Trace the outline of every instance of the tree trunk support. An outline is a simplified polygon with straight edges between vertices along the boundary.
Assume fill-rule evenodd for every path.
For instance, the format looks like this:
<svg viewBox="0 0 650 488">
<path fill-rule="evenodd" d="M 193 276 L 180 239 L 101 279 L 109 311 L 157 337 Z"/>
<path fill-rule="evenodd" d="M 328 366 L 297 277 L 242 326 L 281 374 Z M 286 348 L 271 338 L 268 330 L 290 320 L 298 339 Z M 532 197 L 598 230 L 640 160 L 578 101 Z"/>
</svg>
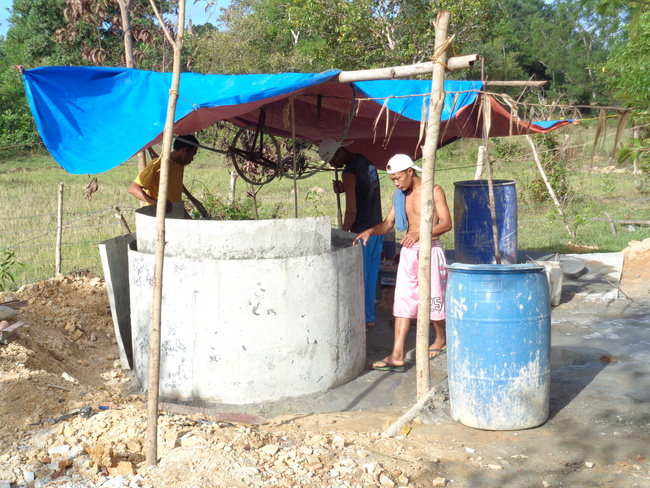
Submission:
<svg viewBox="0 0 650 488">
<path fill-rule="evenodd" d="M 447 59 L 446 50 L 448 46 L 447 35 L 450 13 L 446 11 L 441 11 L 436 20 L 434 58 L 432 70 L 432 89 L 430 99 L 426 136 L 423 150 L 420 225 L 420 242 L 418 280 L 419 297 L 417 321 L 416 352 L 416 383 L 417 399 L 422 398 L 429 390 L 429 356 L 428 352 L 430 327 L 431 295 L 431 252 L 432 232 L 435 208 L 434 201 L 434 183 L 436 154 L 441 124 L 440 120 L 444 102 L 444 90 L 445 66 Z"/>
<path fill-rule="evenodd" d="M 150 333 L 150 352 L 147 403 L 146 456 L 146 466 L 153 466 L 157 464 L 157 429 L 159 393 L 161 330 L 162 288 L 165 242 L 165 219 L 168 190 L 169 170 L 169 163 L 173 140 L 173 132 L 175 115 L 180 83 L 181 63 L 185 16 L 185 0 L 179 0 L 177 35 L 175 40 L 167 30 L 154 1 L 149 0 L 166 35 L 174 50 L 172 81 L 169 95 L 166 119 L 163 135 L 163 144 L 158 201 L 156 209 L 156 242 L 154 258 L 153 294 L 152 303 L 152 313 Z"/>
</svg>

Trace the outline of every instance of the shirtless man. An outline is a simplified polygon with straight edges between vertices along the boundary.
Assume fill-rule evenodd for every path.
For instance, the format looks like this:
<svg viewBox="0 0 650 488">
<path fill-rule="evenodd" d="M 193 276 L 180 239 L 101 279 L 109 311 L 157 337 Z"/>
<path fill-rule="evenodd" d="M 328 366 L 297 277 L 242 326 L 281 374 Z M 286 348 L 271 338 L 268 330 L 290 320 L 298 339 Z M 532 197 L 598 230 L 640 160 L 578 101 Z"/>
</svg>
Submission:
<svg viewBox="0 0 650 488">
<path fill-rule="evenodd" d="M 384 235 L 396 226 L 398 230 L 406 230 L 406 234 L 401 241 L 402 246 L 397 274 L 393 312 L 395 319 L 393 352 L 383 360 L 373 363 L 372 368 L 383 371 L 405 372 L 404 351 L 411 319 L 417 318 L 418 296 L 418 270 L 420 219 L 421 179 L 415 171 L 422 171 L 407 155 L 399 154 L 392 157 L 387 165 L 386 169 L 397 188 L 391 209 L 383 222 L 357 235 L 353 242 L 365 241 L 370 235 Z M 452 226 L 451 217 L 443 189 L 439 185 L 434 185 L 434 204 L 435 210 L 432 233 L 431 268 L 431 318 L 435 332 L 435 339 L 429 349 L 429 357 L 434 358 L 446 351 L 444 295 L 447 277 L 446 262 L 439 236 L 451 230 Z"/>
</svg>

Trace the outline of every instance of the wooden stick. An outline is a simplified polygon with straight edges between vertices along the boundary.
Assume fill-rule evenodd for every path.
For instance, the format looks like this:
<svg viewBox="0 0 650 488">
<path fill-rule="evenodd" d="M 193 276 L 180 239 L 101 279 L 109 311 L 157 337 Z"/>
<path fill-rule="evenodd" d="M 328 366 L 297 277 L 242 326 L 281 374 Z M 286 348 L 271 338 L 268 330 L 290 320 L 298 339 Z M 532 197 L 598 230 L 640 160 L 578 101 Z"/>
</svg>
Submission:
<svg viewBox="0 0 650 488">
<path fill-rule="evenodd" d="M 419 399 L 417 403 L 407 412 L 385 430 L 384 434 L 389 437 L 393 437 L 399 434 L 400 431 L 405 424 L 415 419 L 418 415 L 424 406 L 437 391 L 439 383 Z"/>
<path fill-rule="evenodd" d="M 553 200 L 557 210 L 563 220 L 565 227 L 572 238 L 576 237 L 574 232 L 571 228 L 568 223 L 565 215 L 562 210 L 559 200 L 557 198 L 553 188 L 549 181 L 541 163 L 537 149 L 535 144 L 530 135 L 525 135 L 531 147 L 533 153 L 534 159 L 537 165 L 538 169 Z"/>
<path fill-rule="evenodd" d="M 127 234 L 131 234 L 131 231 L 127 222 L 123 215 L 121 210 L 120 207 L 116 206 L 114 208 L 116 217 L 120 222 L 121 225 Z"/>
<path fill-rule="evenodd" d="M 61 273 L 62 251 L 62 237 L 63 215 L 63 200 L 64 184 L 59 182 L 58 193 L 57 218 L 56 240 L 55 251 L 55 274 L 58 275 Z"/>
<path fill-rule="evenodd" d="M 447 35 L 450 13 L 443 10 L 439 14 L 436 20 L 435 54 L 440 62 L 433 65 L 432 84 L 425 142 L 423 150 L 420 222 L 420 241 L 418 280 L 419 295 L 417 321 L 416 350 L 416 382 L 417 398 L 422 398 L 429 390 L 429 358 L 428 354 L 431 305 L 431 253 L 432 231 L 435 211 L 434 200 L 434 183 L 436 154 L 440 130 L 440 118 L 444 103 L 444 88 Z"/>
<path fill-rule="evenodd" d="M 585 218 L 585 220 L 598 221 L 607 221 L 611 223 L 617 224 L 628 225 L 650 225 L 650 220 L 613 220 L 609 218 L 609 214 L 605 213 L 608 217 L 607 219 L 599 218 Z"/>
</svg>

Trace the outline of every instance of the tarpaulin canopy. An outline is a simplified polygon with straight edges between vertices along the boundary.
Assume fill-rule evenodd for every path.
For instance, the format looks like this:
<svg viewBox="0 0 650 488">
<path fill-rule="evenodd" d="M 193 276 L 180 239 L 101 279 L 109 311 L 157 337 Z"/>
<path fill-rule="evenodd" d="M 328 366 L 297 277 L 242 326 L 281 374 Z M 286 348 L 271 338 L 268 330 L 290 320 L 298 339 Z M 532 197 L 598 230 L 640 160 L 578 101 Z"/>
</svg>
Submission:
<svg viewBox="0 0 650 488">
<path fill-rule="evenodd" d="M 419 159 L 426 129 L 420 121 L 427 119 L 431 82 L 415 80 L 386 80 L 340 83 L 333 80 L 340 71 L 333 70 L 320 73 L 298 73 L 231 75 L 211 75 L 182 72 L 175 118 L 174 134 L 191 134 L 223 120 L 242 126 L 257 124 L 263 110 L 265 129 L 276 136 L 301 138 L 317 143 L 326 138 L 350 141 L 349 150 L 367 155 L 381 170 L 395 153 L 405 153 Z M 45 67 L 22 71 L 23 80 L 29 104 L 43 142 L 56 161 L 71 174 L 94 174 L 104 172 L 122 163 L 139 151 L 161 141 L 165 122 L 172 74 L 146 71 L 128 68 L 78 67 Z M 440 146 L 461 138 L 483 137 L 478 99 L 483 84 L 476 81 L 445 81 L 445 104 L 441 119 Z M 490 96 L 491 111 L 489 137 L 548 132 L 571 121 L 556 121 L 541 123 L 524 122 L 514 117 Z"/>
</svg>

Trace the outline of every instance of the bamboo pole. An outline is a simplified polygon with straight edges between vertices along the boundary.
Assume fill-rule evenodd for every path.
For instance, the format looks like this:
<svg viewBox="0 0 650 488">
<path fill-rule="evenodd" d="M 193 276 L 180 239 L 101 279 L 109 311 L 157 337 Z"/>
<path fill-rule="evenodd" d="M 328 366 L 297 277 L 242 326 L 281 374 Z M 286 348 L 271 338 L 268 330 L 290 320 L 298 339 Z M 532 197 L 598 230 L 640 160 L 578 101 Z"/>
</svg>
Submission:
<svg viewBox="0 0 650 488">
<path fill-rule="evenodd" d="M 436 157 L 436 152 L 439 138 L 441 113 L 444 105 L 444 88 L 447 36 L 450 13 L 442 10 L 438 15 L 435 26 L 435 44 L 434 55 L 436 59 L 433 66 L 432 79 L 432 86 L 425 142 L 423 150 L 420 223 L 418 284 L 419 294 L 416 343 L 416 384 L 417 398 L 421 399 L 429 390 L 429 359 L 428 354 L 430 323 L 431 299 L 431 247 L 433 222 L 435 209 L 434 200 L 434 181 Z"/>
<path fill-rule="evenodd" d="M 154 258 L 153 294 L 152 303 L 152 312 L 150 334 L 150 351 L 147 404 L 146 455 L 146 466 L 154 466 L 157 462 L 157 429 L 159 394 L 161 326 L 162 289 L 165 241 L 165 216 L 168 191 L 169 163 L 172 146 L 175 115 L 180 83 L 181 63 L 185 14 L 185 0 L 180 0 L 178 15 L 178 37 L 174 40 L 169 32 L 164 31 L 174 49 L 172 81 L 169 93 L 167 112 L 163 136 L 163 145 L 158 200 L 156 210 L 156 242 Z M 153 1 L 149 0 L 157 16 L 161 20 L 159 13 Z"/>
<path fill-rule="evenodd" d="M 62 237 L 63 215 L 63 202 L 64 184 L 61 182 L 58 187 L 58 195 L 57 218 L 56 245 L 55 243 L 55 274 L 58 275 L 61 273 L 62 254 Z"/>
<path fill-rule="evenodd" d="M 576 235 L 569 225 L 565 215 L 562 210 L 559 200 L 558 200 L 553 188 L 548 179 L 540 160 L 538 151 L 535 144 L 530 135 L 525 135 L 531 147 L 533 154 L 534 159 L 536 163 L 541 176 L 553 200 L 557 210 L 560 215 L 567 230 L 570 236 L 575 239 Z"/>
<path fill-rule="evenodd" d="M 438 63 L 434 61 L 410 65 L 354 71 L 343 71 L 331 80 L 343 83 L 347 83 L 359 81 L 366 81 L 386 79 L 393 79 L 421 75 L 430 75 Z M 477 54 L 449 58 L 443 68 L 453 71 L 472 67 L 480 58 Z"/>
</svg>

